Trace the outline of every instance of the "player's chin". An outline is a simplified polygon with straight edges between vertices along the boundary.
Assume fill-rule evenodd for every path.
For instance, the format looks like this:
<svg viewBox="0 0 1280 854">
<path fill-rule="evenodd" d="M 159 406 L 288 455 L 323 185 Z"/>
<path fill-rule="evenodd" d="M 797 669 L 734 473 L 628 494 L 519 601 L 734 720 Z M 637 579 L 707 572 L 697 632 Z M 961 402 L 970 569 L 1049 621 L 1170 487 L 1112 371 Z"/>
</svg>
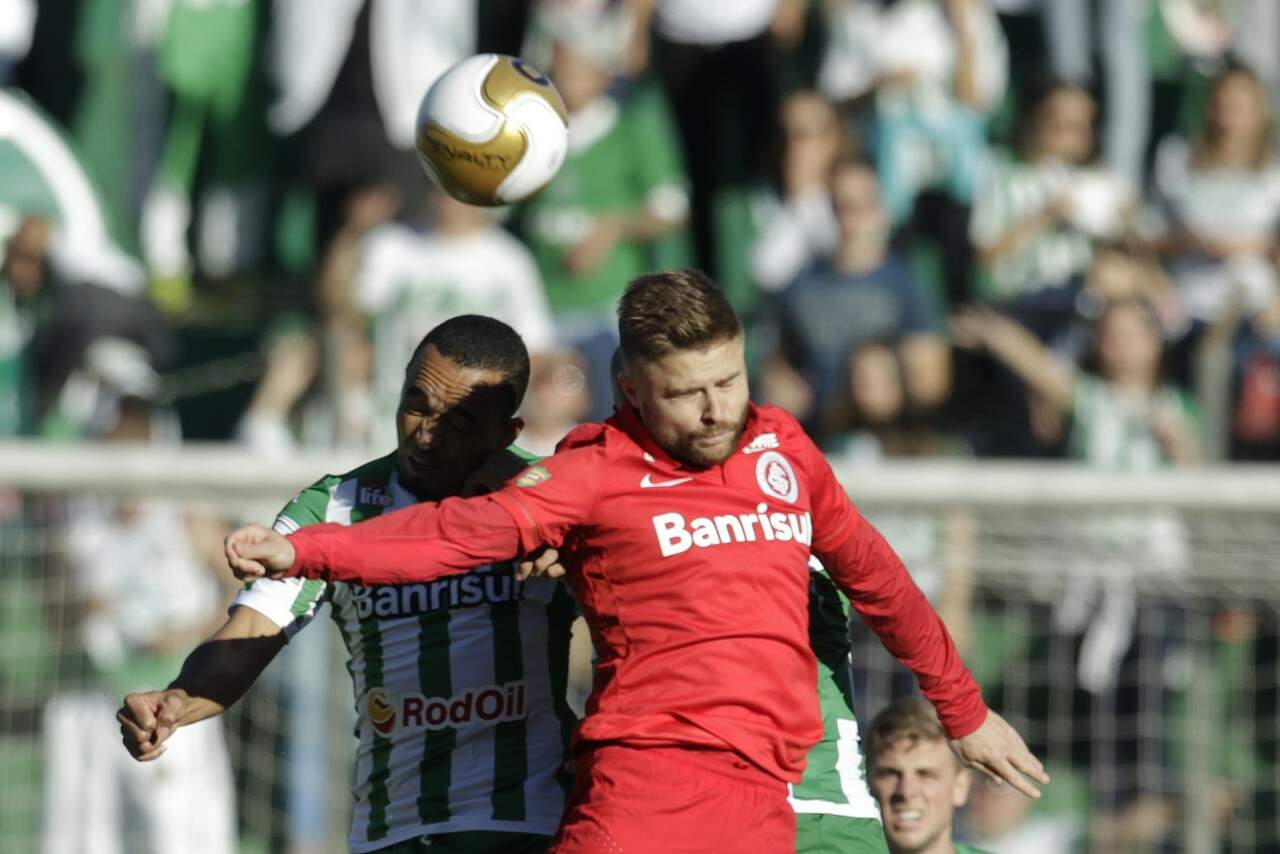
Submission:
<svg viewBox="0 0 1280 854">
<path fill-rule="evenodd" d="M 682 455 L 685 461 L 698 466 L 708 467 L 721 464 L 730 457 L 735 446 L 735 442 L 731 433 L 713 441 L 696 440 L 686 445 Z"/>
</svg>

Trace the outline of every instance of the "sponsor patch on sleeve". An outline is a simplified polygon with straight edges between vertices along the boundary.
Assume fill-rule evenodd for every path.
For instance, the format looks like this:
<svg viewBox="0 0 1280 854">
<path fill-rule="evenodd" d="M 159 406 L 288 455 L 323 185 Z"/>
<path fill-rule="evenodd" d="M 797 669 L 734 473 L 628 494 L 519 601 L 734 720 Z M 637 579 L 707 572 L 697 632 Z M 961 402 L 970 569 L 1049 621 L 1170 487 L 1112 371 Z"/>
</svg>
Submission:
<svg viewBox="0 0 1280 854">
<path fill-rule="evenodd" d="M 515 480 L 516 485 L 522 488 L 526 488 L 535 486 L 550 479 L 552 474 L 544 467 L 539 465 L 535 465 L 530 467 Z"/>
</svg>

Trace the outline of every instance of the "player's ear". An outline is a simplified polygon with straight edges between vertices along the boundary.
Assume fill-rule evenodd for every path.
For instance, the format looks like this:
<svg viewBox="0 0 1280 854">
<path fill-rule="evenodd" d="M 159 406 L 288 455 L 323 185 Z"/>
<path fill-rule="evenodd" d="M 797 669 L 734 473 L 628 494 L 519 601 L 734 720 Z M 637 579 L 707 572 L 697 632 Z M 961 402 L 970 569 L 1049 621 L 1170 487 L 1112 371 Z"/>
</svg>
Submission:
<svg viewBox="0 0 1280 854">
<path fill-rule="evenodd" d="M 967 768 L 961 767 L 958 772 L 953 784 L 952 795 L 952 803 L 954 807 L 959 808 L 964 806 L 967 802 L 974 778 L 973 772 Z"/>
<path fill-rule="evenodd" d="M 504 428 L 504 441 L 505 445 L 510 445 L 514 443 L 525 427 L 525 421 L 522 417 L 516 416 L 508 420 Z"/>
<path fill-rule="evenodd" d="M 624 403 L 630 403 L 634 408 L 640 409 L 638 394 L 635 384 L 624 370 L 615 376 L 615 404 L 619 407 Z"/>
</svg>

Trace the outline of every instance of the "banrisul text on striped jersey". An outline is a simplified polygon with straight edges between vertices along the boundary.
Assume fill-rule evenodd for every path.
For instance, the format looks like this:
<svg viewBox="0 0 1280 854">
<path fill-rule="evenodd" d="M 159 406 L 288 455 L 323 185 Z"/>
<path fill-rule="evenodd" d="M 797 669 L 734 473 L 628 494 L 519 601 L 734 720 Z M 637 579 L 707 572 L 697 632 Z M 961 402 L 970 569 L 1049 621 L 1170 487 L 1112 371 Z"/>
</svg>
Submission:
<svg viewBox="0 0 1280 854">
<path fill-rule="evenodd" d="M 420 583 L 352 588 L 353 603 L 360 619 L 410 616 L 456 608 L 500 603 L 523 599 L 525 583 L 516 580 L 510 570 L 486 570 Z"/>
</svg>

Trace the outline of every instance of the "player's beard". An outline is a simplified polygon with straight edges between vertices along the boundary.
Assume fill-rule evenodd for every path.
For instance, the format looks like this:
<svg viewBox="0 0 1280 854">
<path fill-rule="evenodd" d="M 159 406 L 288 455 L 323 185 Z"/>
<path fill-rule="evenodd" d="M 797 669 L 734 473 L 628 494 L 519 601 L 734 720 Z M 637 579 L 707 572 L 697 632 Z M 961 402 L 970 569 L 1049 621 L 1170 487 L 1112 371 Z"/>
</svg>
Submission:
<svg viewBox="0 0 1280 854">
<path fill-rule="evenodd" d="M 745 405 L 736 420 L 720 422 L 710 425 L 705 425 L 694 433 L 678 437 L 669 445 L 664 444 L 664 449 L 674 458 L 691 465 L 699 467 L 711 467 L 724 462 L 735 450 L 745 429 L 749 409 Z M 700 440 L 728 433 L 729 440 L 711 447 L 706 447 L 699 444 Z"/>
</svg>

